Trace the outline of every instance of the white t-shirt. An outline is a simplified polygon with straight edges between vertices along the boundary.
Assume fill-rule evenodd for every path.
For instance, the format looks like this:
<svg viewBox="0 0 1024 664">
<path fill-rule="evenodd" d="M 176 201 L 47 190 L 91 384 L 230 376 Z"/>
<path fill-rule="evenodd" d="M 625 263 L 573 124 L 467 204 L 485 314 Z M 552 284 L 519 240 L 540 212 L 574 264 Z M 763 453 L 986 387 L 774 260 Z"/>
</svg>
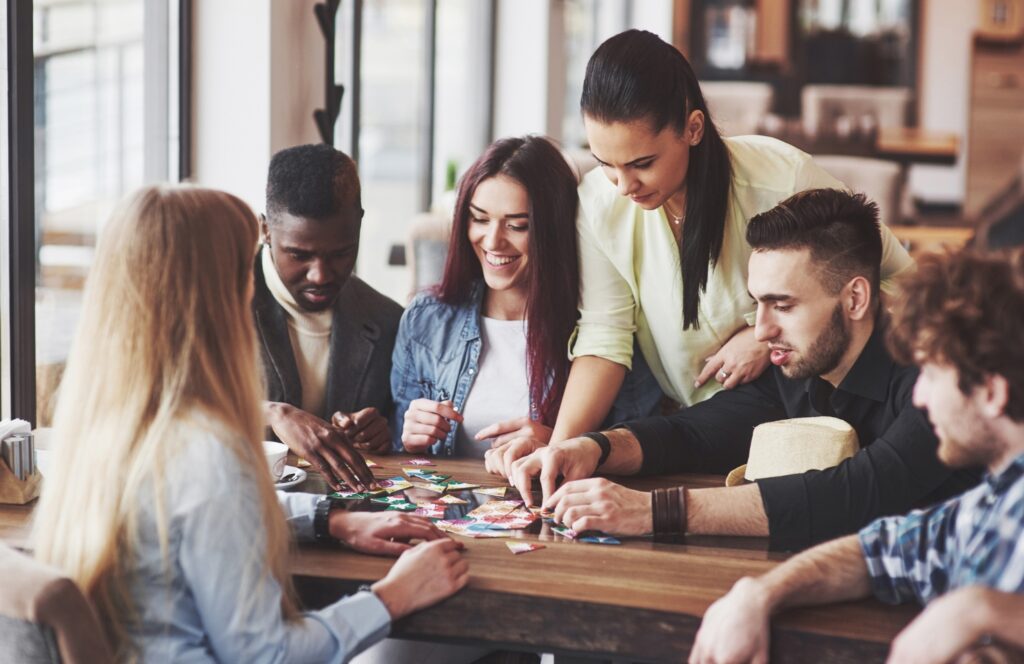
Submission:
<svg viewBox="0 0 1024 664">
<path fill-rule="evenodd" d="M 463 406 L 463 421 L 456 434 L 455 456 L 470 458 L 483 458 L 485 451 L 490 448 L 492 440 L 476 441 L 474 437 L 480 430 L 495 423 L 529 415 L 529 387 L 526 358 L 526 320 L 503 320 L 481 317 L 481 351 L 479 357 L 478 371 Z"/>
</svg>

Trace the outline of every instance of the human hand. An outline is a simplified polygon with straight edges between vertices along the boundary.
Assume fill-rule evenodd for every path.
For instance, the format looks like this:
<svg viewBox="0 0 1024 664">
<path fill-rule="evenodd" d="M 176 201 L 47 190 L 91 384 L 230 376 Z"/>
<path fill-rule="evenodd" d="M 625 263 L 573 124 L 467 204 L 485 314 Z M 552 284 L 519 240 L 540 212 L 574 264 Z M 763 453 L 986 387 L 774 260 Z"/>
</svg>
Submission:
<svg viewBox="0 0 1024 664">
<path fill-rule="evenodd" d="M 279 439 L 287 445 L 292 452 L 310 462 L 322 475 L 327 483 L 335 490 L 340 490 L 342 482 L 362 490 L 375 486 L 374 478 L 362 457 L 351 445 L 345 433 L 338 428 L 311 414 L 286 403 L 271 403 L 267 409 L 269 424 Z"/>
<path fill-rule="evenodd" d="M 500 447 L 518 438 L 531 438 L 545 444 L 549 442 L 552 432 L 551 428 L 526 416 L 496 423 L 484 428 L 477 433 L 475 440 L 482 441 L 493 437 L 492 448 Z"/>
<path fill-rule="evenodd" d="M 401 441 L 406 451 L 412 453 L 420 453 L 436 443 L 445 439 L 451 430 L 450 419 L 461 423 L 463 419 L 462 415 L 455 410 L 451 401 L 438 402 L 426 399 L 417 399 L 411 402 L 405 414 Z"/>
<path fill-rule="evenodd" d="M 653 531 L 651 493 L 629 489 L 603 478 L 592 478 L 565 483 L 543 503 L 544 508 L 551 511 L 556 522 L 561 523 L 578 532 L 597 530 L 610 534 L 627 535 L 643 535 Z"/>
<path fill-rule="evenodd" d="M 528 506 L 533 504 L 531 492 L 532 478 L 539 475 L 542 491 L 542 504 L 546 504 L 550 496 L 555 493 L 557 478 L 561 475 L 566 482 L 590 477 L 596 470 L 601 454 L 601 447 L 590 438 L 578 437 L 550 444 L 537 450 L 526 456 L 513 462 L 508 476 Z"/>
<path fill-rule="evenodd" d="M 517 438 L 500 446 L 495 446 L 485 451 L 484 457 L 486 471 L 510 479 L 513 462 L 532 453 L 536 450 L 544 447 L 545 443 L 533 438 Z"/>
<path fill-rule="evenodd" d="M 341 510 L 331 511 L 328 528 L 331 536 L 343 542 L 356 551 L 377 555 L 397 556 L 412 547 L 410 540 L 422 540 L 427 541 L 439 539 L 446 536 L 426 518 L 393 511 L 377 512 L 352 512 Z"/>
<path fill-rule="evenodd" d="M 985 613 L 982 609 L 986 600 L 985 594 L 993 591 L 976 586 L 968 586 L 948 593 L 934 600 L 908 625 L 894 639 L 887 660 L 889 664 L 901 663 L 915 664 L 952 662 L 959 655 L 977 643 L 986 630 L 985 626 L 979 623 L 978 617 Z"/>
<path fill-rule="evenodd" d="M 705 365 L 695 382 L 695 387 L 700 387 L 713 377 L 727 390 L 756 379 L 768 368 L 770 351 L 767 344 L 759 342 L 755 339 L 753 327 L 746 327 L 735 334 L 713 355 L 705 360 Z"/>
<path fill-rule="evenodd" d="M 737 664 L 750 662 L 754 664 L 767 664 L 769 660 L 770 620 L 770 608 L 759 581 L 746 576 L 735 583 L 730 592 L 711 605 L 705 613 L 688 660 L 689 664 Z"/>
<path fill-rule="evenodd" d="M 391 439 L 387 421 L 374 407 L 369 407 L 350 414 L 336 412 L 332 417 L 332 424 L 344 431 L 356 448 L 370 453 L 385 454 L 389 453 L 391 449 Z"/>
<path fill-rule="evenodd" d="M 374 592 L 387 608 L 393 621 L 415 611 L 433 604 L 453 594 L 466 585 L 469 577 L 469 564 L 460 554 L 465 545 L 447 537 L 428 542 L 423 542 L 404 552 L 394 564 L 386 577 L 371 586 Z"/>
</svg>

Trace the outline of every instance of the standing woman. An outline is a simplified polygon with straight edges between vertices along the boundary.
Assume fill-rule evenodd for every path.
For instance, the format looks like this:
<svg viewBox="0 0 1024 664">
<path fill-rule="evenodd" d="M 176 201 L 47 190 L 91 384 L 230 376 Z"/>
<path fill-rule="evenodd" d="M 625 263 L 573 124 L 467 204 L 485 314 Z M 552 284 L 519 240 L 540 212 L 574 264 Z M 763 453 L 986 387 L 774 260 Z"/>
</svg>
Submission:
<svg viewBox="0 0 1024 664">
<path fill-rule="evenodd" d="M 120 661 L 189 662 L 341 662 L 385 636 L 392 620 L 450 595 L 466 582 L 467 567 L 452 542 L 423 518 L 339 511 L 313 494 L 275 494 L 262 445 L 261 387 L 251 310 L 257 222 L 251 210 L 236 197 L 209 189 L 152 187 L 138 193 L 106 224 L 86 290 L 82 317 L 60 389 L 54 435 L 61 446 L 35 515 L 35 554 L 71 577 L 96 606 Z M 359 551 L 403 556 L 370 592 L 360 592 L 316 612 L 298 612 L 287 564 L 292 533 L 299 537 L 338 538 Z M 410 539 L 434 540 L 410 547 Z"/>
<path fill-rule="evenodd" d="M 502 138 L 491 145 L 460 180 L 446 267 L 440 285 L 416 297 L 402 317 L 393 355 L 392 388 L 396 405 L 393 429 L 396 449 L 464 457 L 485 457 L 489 471 L 502 468 L 498 450 L 514 439 L 532 448 L 549 440 L 570 368 L 566 348 L 577 319 L 579 280 L 576 243 L 577 179 L 561 152 L 545 137 Z M 658 388 L 644 390 L 640 371 L 634 373 L 614 412 L 624 420 L 649 414 L 661 396 Z"/>
<path fill-rule="evenodd" d="M 578 222 L 582 292 L 578 330 L 570 349 L 574 361 L 551 441 L 559 441 L 596 428 L 603 421 L 633 359 L 633 336 L 665 395 L 685 407 L 706 399 L 719 390 L 754 380 L 769 364 L 767 345 L 756 343 L 749 318 L 756 308 L 746 289 L 747 262 L 751 251 L 744 238 L 747 220 L 800 190 L 823 187 L 844 188 L 842 184 L 815 165 L 808 155 L 778 140 L 756 136 L 722 138 L 713 124 L 694 72 L 680 52 L 650 32 L 630 30 L 606 40 L 588 62 L 580 105 L 588 141 L 600 167 L 586 176 L 579 188 L 580 210 Z M 882 279 L 892 277 L 913 263 L 888 229 L 883 229 Z"/>
</svg>

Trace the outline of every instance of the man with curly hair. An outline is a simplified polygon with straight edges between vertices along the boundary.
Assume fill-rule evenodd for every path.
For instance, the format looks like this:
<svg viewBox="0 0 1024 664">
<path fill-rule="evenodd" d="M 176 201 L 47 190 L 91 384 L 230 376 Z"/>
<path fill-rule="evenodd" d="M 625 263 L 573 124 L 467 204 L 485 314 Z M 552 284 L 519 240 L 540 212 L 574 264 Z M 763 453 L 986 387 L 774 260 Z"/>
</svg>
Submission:
<svg viewBox="0 0 1024 664">
<path fill-rule="evenodd" d="M 918 271 L 905 283 L 904 299 L 897 304 L 889 337 L 895 356 L 922 367 L 914 389 L 914 404 L 925 410 L 940 442 L 938 456 L 949 466 L 984 465 L 989 473 L 980 485 L 956 498 L 905 516 L 879 518 L 856 534 L 834 540 L 800 554 L 761 577 L 740 579 L 730 592 L 707 610 L 689 661 L 694 662 L 768 662 L 770 617 L 781 608 L 849 600 L 870 595 L 890 604 L 914 600 L 928 606 L 894 641 L 891 662 L 947 662 L 986 637 L 1024 648 L 1024 348 L 1024 251 L 990 256 L 971 252 L 920 257 Z"/>
</svg>

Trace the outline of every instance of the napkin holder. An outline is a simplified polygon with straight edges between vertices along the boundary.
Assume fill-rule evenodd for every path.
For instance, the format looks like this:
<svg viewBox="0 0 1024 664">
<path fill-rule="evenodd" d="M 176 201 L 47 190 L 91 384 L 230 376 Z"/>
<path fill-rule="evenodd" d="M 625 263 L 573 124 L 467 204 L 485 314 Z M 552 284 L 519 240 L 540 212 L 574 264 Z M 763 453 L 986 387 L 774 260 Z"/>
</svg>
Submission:
<svg viewBox="0 0 1024 664">
<path fill-rule="evenodd" d="M 19 480 L 2 459 L 0 459 L 0 504 L 12 504 L 23 505 L 37 498 L 40 492 L 42 480 L 42 476 L 37 468 L 34 472 L 23 480 Z"/>
</svg>

